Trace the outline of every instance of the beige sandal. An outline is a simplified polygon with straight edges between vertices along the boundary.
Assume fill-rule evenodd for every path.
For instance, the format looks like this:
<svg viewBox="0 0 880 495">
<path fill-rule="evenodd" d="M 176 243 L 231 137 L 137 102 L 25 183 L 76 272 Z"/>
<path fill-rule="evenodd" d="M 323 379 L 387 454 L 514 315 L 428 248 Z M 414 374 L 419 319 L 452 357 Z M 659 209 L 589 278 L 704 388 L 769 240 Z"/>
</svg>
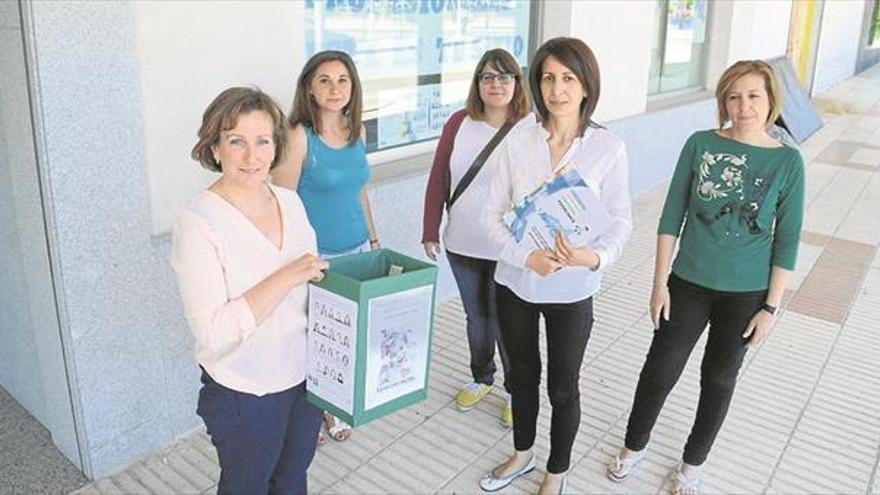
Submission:
<svg viewBox="0 0 880 495">
<path fill-rule="evenodd" d="M 333 439 L 338 442 L 343 442 L 349 439 L 352 434 L 352 429 L 350 425 L 330 414 L 325 412 L 324 415 L 324 424 L 328 431 L 328 432 Z"/>
<path fill-rule="evenodd" d="M 610 480 L 616 483 L 620 483 L 627 479 L 629 476 L 641 462 L 644 458 L 647 450 L 646 448 L 636 452 L 632 456 L 625 458 L 621 458 L 619 452 L 615 457 L 607 466 L 606 471 L 606 477 Z"/>
<path fill-rule="evenodd" d="M 670 493 L 673 495 L 700 495 L 701 491 L 702 479 L 699 473 L 693 477 L 689 477 L 683 474 L 681 468 L 683 466 L 679 466 L 671 477 L 672 485 L 672 489 Z"/>
</svg>

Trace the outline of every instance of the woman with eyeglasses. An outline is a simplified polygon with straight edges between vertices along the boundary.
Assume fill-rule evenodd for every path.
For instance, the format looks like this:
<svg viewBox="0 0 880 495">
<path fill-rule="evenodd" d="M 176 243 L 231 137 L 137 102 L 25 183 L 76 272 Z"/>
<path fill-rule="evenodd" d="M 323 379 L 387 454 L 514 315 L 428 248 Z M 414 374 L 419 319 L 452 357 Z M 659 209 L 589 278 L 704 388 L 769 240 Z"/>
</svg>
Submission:
<svg viewBox="0 0 880 495">
<path fill-rule="evenodd" d="M 500 150 L 485 210 L 485 227 L 494 243 L 501 246 L 495 277 L 501 336 L 509 357 L 512 395 L 514 454 L 480 479 L 480 487 L 486 491 L 500 490 L 536 467 L 535 442 L 540 403 L 540 387 L 542 367 L 539 343 L 539 319 L 544 316 L 546 331 L 547 387 L 551 407 L 550 450 L 539 494 L 563 493 L 566 473 L 570 466 L 571 451 L 581 420 L 579 385 L 580 370 L 593 322 L 593 295 L 599 290 L 602 274 L 620 255 L 632 231 L 627 155 L 623 141 L 591 120 L 600 95 L 600 71 L 592 51 L 578 38 L 554 38 L 543 44 L 534 55 L 530 72 L 530 87 L 542 124 L 524 128 L 509 137 Z M 504 221 L 505 215 L 547 179 L 562 170 L 576 170 L 594 192 L 610 219 L 591 244 L 577 246 L 558 233 L 553 249 L 538 250 L 518 243 Z"/>
<path fill-rule="evenodd" d="M 535 122 L 523 84 L 521 68 L 513 56 L 503 49 L 492 49 L 483 55 L 476 67 L 465 109 L 458 111 L 449 118 L 440 137 L 426 191 L 422 240 L 426 256 L 436 261 L 440 246 L 439 229 L 445 205 L 447 212 L 447 222 L 443 237 L 447 257 L 457 284 L 466 315 L 472 381 L 466 384 L 457 395 L 456 404 L 460 410 L 467 411 L 476 406 L 492 389 L 496 367 L 494 359 L 497 345 L 504 374 L 505 400 L 500 416 L 500 423 L 508 428 L 513 422 L 509 390 L 507 355 L 500 341 L 493 278 L 499 246 L 489 237 L 477 220 L 482 214 L 492 172 L 488 161 L 494 149 L 509 131 Z"/>
<path fill-rule="evenodd" d="M 310 222 L 317 234 L 318 254 L 324 259 L 378 249 L 379 245 L 366 187 L 371 174 L 366 155 L 365 134 L 361 118 L 363 96 L 360 81 L 353 59 L 342 51 L 329 50 L 316 53 L 307 61 L 299 76 L 292 109 L 288 119 L 290 143 L 285 161 L 272 171 L 274 183 L 297 191 L 302 199 Z M 346 441 L 353 431 L 347 423 L 327 413 L 323 419 L 330 435 L 336 441 Z M 318 443 L 323 443 L 323 437 L 318 437 Z"/>
</svg>

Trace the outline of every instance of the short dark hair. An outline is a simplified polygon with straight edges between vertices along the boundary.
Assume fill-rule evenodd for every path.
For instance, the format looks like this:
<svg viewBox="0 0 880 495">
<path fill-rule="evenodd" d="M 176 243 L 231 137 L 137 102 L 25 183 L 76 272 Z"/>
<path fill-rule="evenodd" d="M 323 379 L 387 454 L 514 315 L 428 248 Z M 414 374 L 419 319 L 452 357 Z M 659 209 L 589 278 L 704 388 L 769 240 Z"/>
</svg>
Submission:
<svg viewBox="0 0 880 495">
<path fill-rule="evenodd" d="M 191 157 L 207 169 L 216 172 L 222 172 L 221 164 L 216 161 L 211 148 L 218 144 L 222 133 L 236 127 L 239 115 L 248 114 L 255 111 L 265 111 L 271 118 L 273 130 L 272 135 L 275 151 L 275 155 L 270 168 L 274 168 L 282 161 L 286 147 L 287 139 L 287 133 L 283 111 L 273 99 L 258 88 L 238 87 L 232 87 L 221 92 L 209 105 L 203 115 L 202 123 L 198 132 L 198 140 L 191 152 Z"/>
<path fill-rule="evenodd" d="M 518 121 L 527 115 L 530 111 L 528 99 L 524 85 L 522 69 L 514 57 L 504 49 L 497 48 L 485 52 L 479 61 L 475 69 L 466 104 L 466 112 L 472 119 L 481 120 L 485 110 L 484 103 L 480 97 L 479 87 L 480 83 L 480 75 L 485 68 L 489 66 L 502 73 L 514 74 L 515 80 L 514 92 L 508 108 L 508 121 Z"/>
<path fill-rule="evenodd" d="M 530 77 L 531 90 L 537 111 L 545 122 L 549 117 L 549 112 L 543 99 L 541 91 L 541 81 L 543 73 L 543 66 L 546 59 L 552 56 L 571 71 L 575 75 L 586 90 L 587 96 L 581 103 L 579 133 L 583 133 L 590 126 L 599 127 L 592 119 L 600 94 L 600 75 L 598 63 L 591 49 L 580 39 L 565 37 L 558 37 L 546 41 L 536 52 L 531 62 Z"/>
<path fill-rule="evenodd" d="M 354 62 L 348 54 L 342 51 L 334 50 L 327 50 L 316 53 L 307 61 L 298 78 L 293 104 L 288 119 L 291 129 L 301 124 L 312 128 L 316 134 L 320 134 L 320 114 L 317 103 L 310 96 L 310 84 L 318 68 L 326 62 L 339 61 L 347 68 L 351 83 L 351 98 L 343 110 L 349 127 L 348 145 L 354 144 L 361 137 L 363 96 L 361 83 Z"/>
</svg>

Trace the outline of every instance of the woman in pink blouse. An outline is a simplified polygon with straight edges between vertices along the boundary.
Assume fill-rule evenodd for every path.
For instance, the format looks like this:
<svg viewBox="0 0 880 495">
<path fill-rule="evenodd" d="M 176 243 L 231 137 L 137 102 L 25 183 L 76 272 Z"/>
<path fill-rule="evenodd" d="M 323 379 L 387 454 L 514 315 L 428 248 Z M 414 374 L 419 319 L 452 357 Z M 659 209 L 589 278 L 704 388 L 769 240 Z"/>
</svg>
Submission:
<svg viewBox="0 0 880 495">
<path fill-rule="evenodd" d="M 197 413 L 202 417 L 217 451 L 221 470 L 218 493 L 307 493 L 307 468 L 313 459 L 322 411 L 305 401 L 306 326 L 306 283 L 311 280 L 320 280 L 327 264 L 316 256 L 316 239 L 297 193 L 267 184 L 268 171 L 280 162 L 286 139 L 284 115 L 272 98 L 254 88 L 229 88 L 208 106 L 191 156 L 207 169 L 221 174 L 220 178 L 198 195 L 181 212 L 174 230 L 171 263 L 177 275 L 186 319 L 195 338 L 195 354 L 202 371 Z"/>
</svg>

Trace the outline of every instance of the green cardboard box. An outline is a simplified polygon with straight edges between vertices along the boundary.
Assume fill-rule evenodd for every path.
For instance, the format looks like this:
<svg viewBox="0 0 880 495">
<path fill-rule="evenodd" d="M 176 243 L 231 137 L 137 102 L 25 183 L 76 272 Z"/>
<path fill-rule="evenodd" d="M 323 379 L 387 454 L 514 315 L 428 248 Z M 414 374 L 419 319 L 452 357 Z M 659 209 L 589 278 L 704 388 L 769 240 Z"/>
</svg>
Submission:
<svg viewBox="0 0 880 495">
<path fill-rule="evenodd" d="M 308 401 L 355 426 L 361 425 L 426 399 L 430 356 L 437 267 L 388 249 L 332 258 L 323 281 L 309 285 L 309 300 L 308 361 L 306 387 Z M 402 273 L 393 275 L 388 273 L 402 269 Z"/>
</svg>

